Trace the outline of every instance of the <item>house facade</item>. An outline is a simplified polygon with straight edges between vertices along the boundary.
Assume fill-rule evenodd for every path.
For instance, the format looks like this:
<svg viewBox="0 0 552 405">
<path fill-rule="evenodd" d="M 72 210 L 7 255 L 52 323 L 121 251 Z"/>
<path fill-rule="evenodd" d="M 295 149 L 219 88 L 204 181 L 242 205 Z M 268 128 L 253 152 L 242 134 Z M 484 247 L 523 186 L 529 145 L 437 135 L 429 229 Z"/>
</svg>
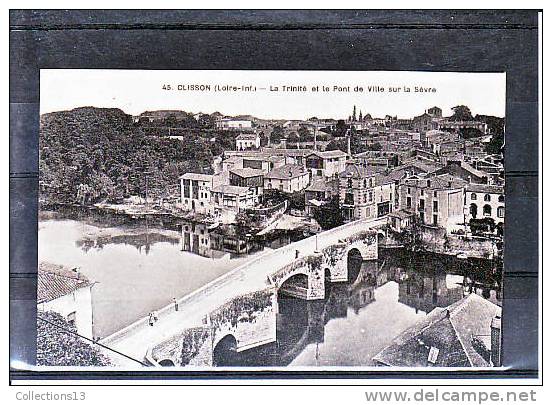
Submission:
<svg viewBox="0 0 552 405">
<path fill-rule="evenodd" d="M 222 130 L 230 130 L 251 129 L 252 127 L 252 121 L 248 120 L 237 119 L 229 118 L 222 118 L 216 122 L 216 128 Z"/>
<path fill-rule="evenodd" d="M 236 137 L 236 150 L 240 151 L 244 150 L 259 149 L 260 147 L 260 136 L 257 134 L 241 134 Z"/>
<path fill-rule="evenodd" d="M 92 298 L 91 290 L 94 283 L 77 271 L 69 269 L 65 267 L 41 262 L 38 269 L 37 292 L 37 308 L 42 311 L 53 311 L 61 315 L 71 324 L 75 326 L 78 333 L 88 338 L 92 339 L 95 337 L 93 331 L 93 321 Z"/>
<path fill-rule="evenodd" d="M 348 163 L 345 170 L 339 176 L 340 206 L 341 206 L 344 219 L 348 221 L 366 218 L 374 218 L 381 217 L 388 214 L 394 209 L 395 191 L 395 182 L 372 168 L 368 167 L 364 167 L 354 163 Z"/>
<path fill-rule="evenodd" d="M 181 203 L 185 209 L 202 214 L 208 214 L 212 213 L 211 192 L 215 182 L 215 176 L 211 175 L 192 173 L 186 173 L 180 177 L 181 193 Z"/>
<path fill-rule="evenodd" d="M 252 208 L 258 203 L 259 196 L 255 194 L 253 189 L 249 187 L 233 186 L 234 185 L 221 184 L 213 188 L 211 192 L 214 212 L 217 216 L 229 211 L 236 213 L 247 208 Z"/>
<path fill-rule="evenodd" d="M 450 231 L 462 228 L 464 223 L 464 187 L 466 183 L 460 179 L 447 175 L 439 175 L 441 176 L 425 177 L 412 176 L 401 181 L 399 185 L 399 209 L 403 209 L 414 212 L 419 218 L 421 223 L 428 226 L 445 228 Z"/>
<path fill-rule="evenodd" d="M 289 164 L 275 168 L 264 176 L 264 188 L 269 190 L 272 189 L 276 189 L 288 193 L 292 193 L 301 191 L 307 188 L 310 182 L 310 172 L 302 166 Z"/>
<path fill-rule="evenodd" d="M 339 150 L 320 152 L 316 151 L 306 156 L 306 166 L 311 173 L 311 178 L 322 177 L 329 178 L 337 175 L 345 170 L 345 167 L 348 156 L 345 152 Z"/>
<path fill-rule="evenodd" d="M 466 186 L 465 197 L 465 204 L 466 222 L 473 218 L 477 219 L 492 218 L 496 224 L 504 223 L 505 212 L 504 191 L 503 186 L 478 184 L 469 184 Z"/>
<path fill-rule="evenodd" d="M 251 192 L 255 198 L 255 205 L 260 203 L 262 200 L 264 185 L 264 173 L 262 169 L 243 168 L 245 169 L 234 169 L 230 170 L 229 175 L 229 183 L 231 186 L 244 187 L 249 188 Z"/>
</svg>

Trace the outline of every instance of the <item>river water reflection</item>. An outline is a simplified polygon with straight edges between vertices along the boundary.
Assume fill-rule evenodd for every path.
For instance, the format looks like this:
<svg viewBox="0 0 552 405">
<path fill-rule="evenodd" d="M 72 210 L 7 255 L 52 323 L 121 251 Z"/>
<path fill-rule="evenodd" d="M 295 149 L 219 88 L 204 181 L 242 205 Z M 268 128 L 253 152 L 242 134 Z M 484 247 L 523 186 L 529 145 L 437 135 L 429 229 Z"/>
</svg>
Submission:
<svg viewBox="0 0 552 405">
<path fill-rule="evenodd" d="M 215 360 L 218 365 L 259 366 L 343 366 L 370 365 L 372 357 L 391 342 L 393 338 L 422 318 L 434 308 L 450 305 L 470 292 L 475 292 L 497 304 L 501 304 L 500 274 L 494 274 L 488 261 L 471 261 L 428 254 L 414 254 L 395 249 L 386 250 L 380 249 L 378 261 L 362 262 L 358 278 L 353 282 L 331 284 L 324 300 L 308 302 L 280 294 L 276 343 L 239 353 L 221 348 Z M 92 215 L 65 217 L 41 218 L 39 225 L 39 260 L 78 268 L 90 279 L 98 283 L 93 286 L 94 332 L 96 337 L 105 337 L 171 302 L 172 298 L 186 295 L 259 254 L 263 249 L 280 247 L 293 240 L 286 236 L 262 243 L 253 241 L 250 235 L 188 223 L 175 225 L 130 221 L 100 221 Z"/>
<path fill-rule="evenodd" d="M 98 283 L 92 287 L 94 333 L 96 337 L 104 337 L 130 324 L 153 310 L 157 310 L 170 303 L 173 297 L 179 298 L 194 291 L 260 253 L 260 249 L 249 249 L 249 255 L 238 255 L 228 251 L 204 250 L 201 255 L 188 251 L 182 243 L 182 233 L 176 226 L 173 230 L 140 222 L 98 222 L 97 218 L 79 216 L 71 219 L 43 219 L 39 222 L 38 245 L 39 260 L 73 268 L 78 267 L 85 276 Z"/>
<path fill-rule="evenodd" d="M 497 304 L 501 305 L 500 276 L 492 273 L 490 263 L 483 261 L 467 261 L 429 255 L 415 255 L 398 250 L 380 251 L 380 260 L 362 263 L 358 278 L 352 283 L 332 283 L 324 300 L 306 301 L 280 294 L 276 343 L 237 353 L 230 347 L 218 349 L 215 353 L 216 365 L 238 366 L 373 366 L 372 358 L 404 330 L 411 326 L 436 307 L 445 307 L 459 300 L 471 292 L 478 293 Z"/>
</svg>

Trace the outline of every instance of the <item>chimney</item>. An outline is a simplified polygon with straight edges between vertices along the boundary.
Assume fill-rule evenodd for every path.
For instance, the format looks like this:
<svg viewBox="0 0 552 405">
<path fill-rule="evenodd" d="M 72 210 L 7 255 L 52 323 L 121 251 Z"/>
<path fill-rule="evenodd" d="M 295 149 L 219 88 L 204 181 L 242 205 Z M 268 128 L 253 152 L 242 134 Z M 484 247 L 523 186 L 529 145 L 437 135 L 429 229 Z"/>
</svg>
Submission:
<svg viewBox="0 0 552 405">
<path fill-rule="evenodd" d="M 501 315 L 496 315 L 491 322 L 491 361 L 493 366 L 497 367 L 501 366 L 502 357 L 501 354 Z"/>
</svg>

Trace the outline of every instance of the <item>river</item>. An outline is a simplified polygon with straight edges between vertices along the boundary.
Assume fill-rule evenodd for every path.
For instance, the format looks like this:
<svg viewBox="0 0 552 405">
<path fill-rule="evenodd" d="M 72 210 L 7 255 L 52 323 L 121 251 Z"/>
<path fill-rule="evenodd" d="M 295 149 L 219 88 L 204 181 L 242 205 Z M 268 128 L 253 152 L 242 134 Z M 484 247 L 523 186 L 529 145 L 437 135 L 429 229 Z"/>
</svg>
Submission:
<svg viewBox="0 0 552 405">
<path fill-rule="evenodd" d="M 371 359 L 396 336 L 422 318 L 436 306 L 447 306 L 473 291 L 500 305 L 500 275 L 493 274 L 487 261 L 469 261 L 428 254 L 421 255 L 394 249 L 380 249 L 379 260 L 359 264 L 359 275 L 353 283 L 332 283 L 324 300 L 308 302 L 284 296 L 280 297 L 276 343 L 239 353 L 229 351 L 216 354 L 218 365 L 254 366 L 346 366 L 371 365 Z M 210 230 L 205 225 L 186 223 L 175 227 L 134 220 L 100 220 L 97 215 L 43 216 L 39 222 L 39 260 L 78 269 L 87 277 L 97 283 L 92 288 L 94 332 L 96 337 L 105 337 L 171 302 L 172 298 L 188 294 L 259 254 L 264 249 L 276 248 L 290 240 L 277 240 L 264 247 L 250 241 L 250 236 Z"/>
<path fill-rule="evenodd" d="M 188 251 L 196 247 L 182 246 L 182 233 L 177 231 L 133 221 L 100 224 L 96 218 L 66 219 L 55 215 L 54 219 L 43 219 L 39 221 L 38 242 L 38 260 L 73 268 L 77 267 L 82 274 L 96 283 L 92 288 L 94 336 L 105 337 L 171 302 L 173 297 L 179 298 L 199 288 L 258 254 L 260 250 L 239 256 L 226 251 L 202 248 L 204 256 Z M 200 241 L 208 240 L 205 235 Z"/>
</svg>

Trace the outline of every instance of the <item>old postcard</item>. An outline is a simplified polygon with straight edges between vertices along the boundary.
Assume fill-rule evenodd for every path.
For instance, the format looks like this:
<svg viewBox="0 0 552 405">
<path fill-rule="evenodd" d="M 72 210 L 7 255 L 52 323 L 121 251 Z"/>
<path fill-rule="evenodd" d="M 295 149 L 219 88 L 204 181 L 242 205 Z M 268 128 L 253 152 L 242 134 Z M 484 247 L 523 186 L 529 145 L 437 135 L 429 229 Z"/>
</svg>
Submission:
<svg viewBox="0 0 552 405">
<path fill-rule="evenodd" d="M 359 71 L 242 71 L 41 70 L 40 101 L 37 365 L 73 367 L 176 367 L 207 370 L 215 367 L 310 368 L 431 367 L 460 368 L 501 366 L 503 237 L 505 216 L 504 163 L 505 73 L 476 73 Z"/>
</svg>

